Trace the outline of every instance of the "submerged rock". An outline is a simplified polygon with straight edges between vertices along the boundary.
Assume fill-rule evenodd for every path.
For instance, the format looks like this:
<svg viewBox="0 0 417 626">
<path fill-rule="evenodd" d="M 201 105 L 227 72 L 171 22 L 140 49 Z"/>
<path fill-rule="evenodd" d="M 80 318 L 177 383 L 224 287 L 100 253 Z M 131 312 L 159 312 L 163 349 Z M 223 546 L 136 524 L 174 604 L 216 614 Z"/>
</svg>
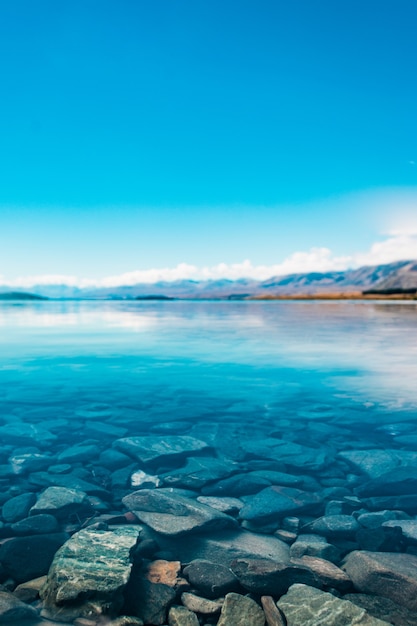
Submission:
<svg viewBox="0 0 417 626">
<path fill-rule="evenodd" d="M 265 622 L 265 617 L 262 608 L 252 599 L 236 593 L 230 593 L 226 595 L 217 626 L 264 626 Z"/>
<path fill-rule="evenodd" d="M 0 624 L 22 623 L 25 620 L 33 620 L 38 616 L 37 611 L 32 607 L 26 604 L 10 593 L 4 591 L 0 591 Z"/>
<path fill-rule="evenodd" d="M 191 453 L 199 452 L 209 448 L 205 442 L 190 436 L 155 436 L 147 435 L 145 436 L 136 436 L 119 439 L 114 443 L 115 448 L 138 461 L 146 465 L 156 465 L 164 462 L 169 459 L 185 457 Z"/>
<path fill-rule="evenodd" d="M 193 587 L 202 593 L 206 598 L 215 599 L 230 592 L 239 590 L 239 583 L 233 572 L 228 568 L 217 563 L 201 559 L 192 560 L 184 569 L 184 574 L 188 579 Z"/>
<path fill-rule="evenodd" d="M 235 520 L 228 516 L 196 501 L 176 494 L 158 490 L 148 490 L 144 489 L 133 493 L 123 498 L 123 504 L 143 522 L 160 534 L 172 536 L 178 536 L 193 532 L 204 532 L 208 530 L 219 530 L 236 525 Z"/>
<path fill-rule="evenodd" d="M 285 615 L 287 626 L 338 626 L 345 625 L 366 626 L 388 626 L 388 623 L 373 617 L 364 610 L 347 600 L 340 599 L 331 594 L 303 584 L 294 584 L 278 602 L 278 606 Z"/>
<path fill-rule="evenodd" d="M 53 533 L 46 535 L 39 535 L 15 538 L 9 540 L 2 545 L 0 549 L 0 562 L 9 576 L 19 583 L 22 583 L 41 576 L 47 573 L 56 552 L 68 538 L 67 533 Z"/>
<path fill-rule="evenodd" d="M 46 489 L 39 497 L 37 501 L 30 509 L 30 515 L 45 514 L 53 515 L 58 519 L 64 519 L 69 515 L 73 513 L 88 513 L 92 511 L 91 506 L 86 494 L 82 491 L 74 489 L 69 489 L 65 487 L 51 486 Z"/>
<path fill-rule="evenodd" d="M 252 521 L 258 523 L 274 521 L 291 514 L 311 510 L 315 510 L 321 503 L 319 496 L 295 488 L 287 487 L 272 486 L 265 489 L 253 496 L 248 496 L 243 507 L 239 513 L 239 517 L 244 520 Z"/>
<path fill-rule="evenodd" d="M 129 579 L 131 570 L 130 551 L 135 546 L 141 528 L 130 526 L 124 526 L 112 531 L 101 531 L 88 529 L 82 530 L 72 536 L 56 554 L 49 572 L 46 583 L 40 594 L 45 604 L 45 616 L 58 620 L 71 621 L 77 617 L 106 614 L 116 614 L 123 605 L 123 591 Z"/>
</svg>

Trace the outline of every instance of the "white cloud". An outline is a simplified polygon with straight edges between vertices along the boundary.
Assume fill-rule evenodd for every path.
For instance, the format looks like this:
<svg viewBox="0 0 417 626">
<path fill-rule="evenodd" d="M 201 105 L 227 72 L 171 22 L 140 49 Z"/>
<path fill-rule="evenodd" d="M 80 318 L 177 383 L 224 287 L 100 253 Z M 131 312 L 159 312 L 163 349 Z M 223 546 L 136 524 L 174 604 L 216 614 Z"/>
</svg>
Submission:
<svg viewBox="0 0 417 626">
<path fill-rule="evenodd" d="M 297 273 L 337 271 L 363 266 L 388 263 L 399 260 L 417 259 L 417 227 L 400 228 L 381 241 L 374 243 L 368 251 L 348 256 L 335 256 L 330 249 L 324 247 L 312 248 L 307 251 L 296 251 L 277 265 L 255 265 L 249 260 L 232 264 L 220 263 L 214 266 L 206 266 L 200 267 L 185 263 L 172 267 L 138 270 L 97 280 L 73 276 L 55 275 L 25 276 L 9 282 L 0 275 L 0 284 L 13 288 L 28 288 L 34 285 L 66 285 L 72 287 L 101 287 L 105 288 L 142 283 L 150 284 L 161 281 L 226 279 L 248 278 L 258 280 L 265 280 L 273 276 Z"/>
</svg>

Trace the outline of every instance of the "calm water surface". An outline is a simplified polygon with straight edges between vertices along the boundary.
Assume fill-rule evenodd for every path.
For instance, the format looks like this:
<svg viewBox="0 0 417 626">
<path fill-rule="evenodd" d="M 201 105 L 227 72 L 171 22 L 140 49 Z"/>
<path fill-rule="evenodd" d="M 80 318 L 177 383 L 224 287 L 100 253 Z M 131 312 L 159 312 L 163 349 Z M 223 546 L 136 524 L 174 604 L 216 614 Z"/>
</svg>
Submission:
<svg viewBox="0 0 417 626">
<path fill-rule="evenodd" d="M 296 420 L 298 412 L 308 412 L 313 417 L 327 411 L 346 419 L 400 421 L 416 414 L 417 352 L 417 307 L 416 303 L 324 302 L 60 302 L 4 303 L 0 304 L 0 400 L 3 414 L 27 415 L 32 410 L 38 421 L 42 411 L 46 418 L 72 415 L 82 405 L 98 402 L 121 408 L 138 410 L 149 423 L 186 419 L 197 420 L 221 413 L 225 422 L 229 413 L 247 416 L 253 424 L 264 416 L 285 413 L 289 420 Z"/>
</svg>

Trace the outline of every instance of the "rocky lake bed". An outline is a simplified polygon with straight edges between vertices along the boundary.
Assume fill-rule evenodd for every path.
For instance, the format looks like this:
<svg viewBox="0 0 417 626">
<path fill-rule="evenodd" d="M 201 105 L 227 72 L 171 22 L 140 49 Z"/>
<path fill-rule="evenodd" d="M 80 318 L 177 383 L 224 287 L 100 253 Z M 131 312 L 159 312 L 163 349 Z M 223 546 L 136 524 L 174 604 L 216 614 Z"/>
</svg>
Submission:
<svg viewBox="0 0 417 626">
<path fill-rule="evenodd" d="M 415 401 L 416 323 L 415 306 L 353 303 L 34 303 L 0 308 L 0 487 L 0 624 L 23 626 L 319 626 L 417 626 L 417 406 Z"/>
</svg>

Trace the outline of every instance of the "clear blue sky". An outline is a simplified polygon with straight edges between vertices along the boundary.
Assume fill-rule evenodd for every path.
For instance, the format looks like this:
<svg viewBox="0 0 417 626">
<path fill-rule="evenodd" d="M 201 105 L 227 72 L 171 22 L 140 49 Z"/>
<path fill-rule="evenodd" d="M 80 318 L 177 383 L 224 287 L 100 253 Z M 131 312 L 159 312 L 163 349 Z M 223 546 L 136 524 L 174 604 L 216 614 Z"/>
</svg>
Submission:
<svg viewBox="0 0 417 626">
<path fill-rule="evenodd" d="M 250 259 L 255 263 L 275 264 L 293 252 L 323 245 L 342 255 L 364 250 L 380 238 L 384 223 L 375 202 L 355 202 L 363 194 L 412 193 L 417 189 L 417 1 L 411 0 L 120 0 L 11 0 L 0 3 L 1 104 L 0 108 L 0 275 L 8 277 L 33 273 L 68 273 L 96 277 L 143 268 L 170 266 L 183 262 L 201 265 Z M 395 205 L 389 223 L 395 226 Z"/>
</svg>

